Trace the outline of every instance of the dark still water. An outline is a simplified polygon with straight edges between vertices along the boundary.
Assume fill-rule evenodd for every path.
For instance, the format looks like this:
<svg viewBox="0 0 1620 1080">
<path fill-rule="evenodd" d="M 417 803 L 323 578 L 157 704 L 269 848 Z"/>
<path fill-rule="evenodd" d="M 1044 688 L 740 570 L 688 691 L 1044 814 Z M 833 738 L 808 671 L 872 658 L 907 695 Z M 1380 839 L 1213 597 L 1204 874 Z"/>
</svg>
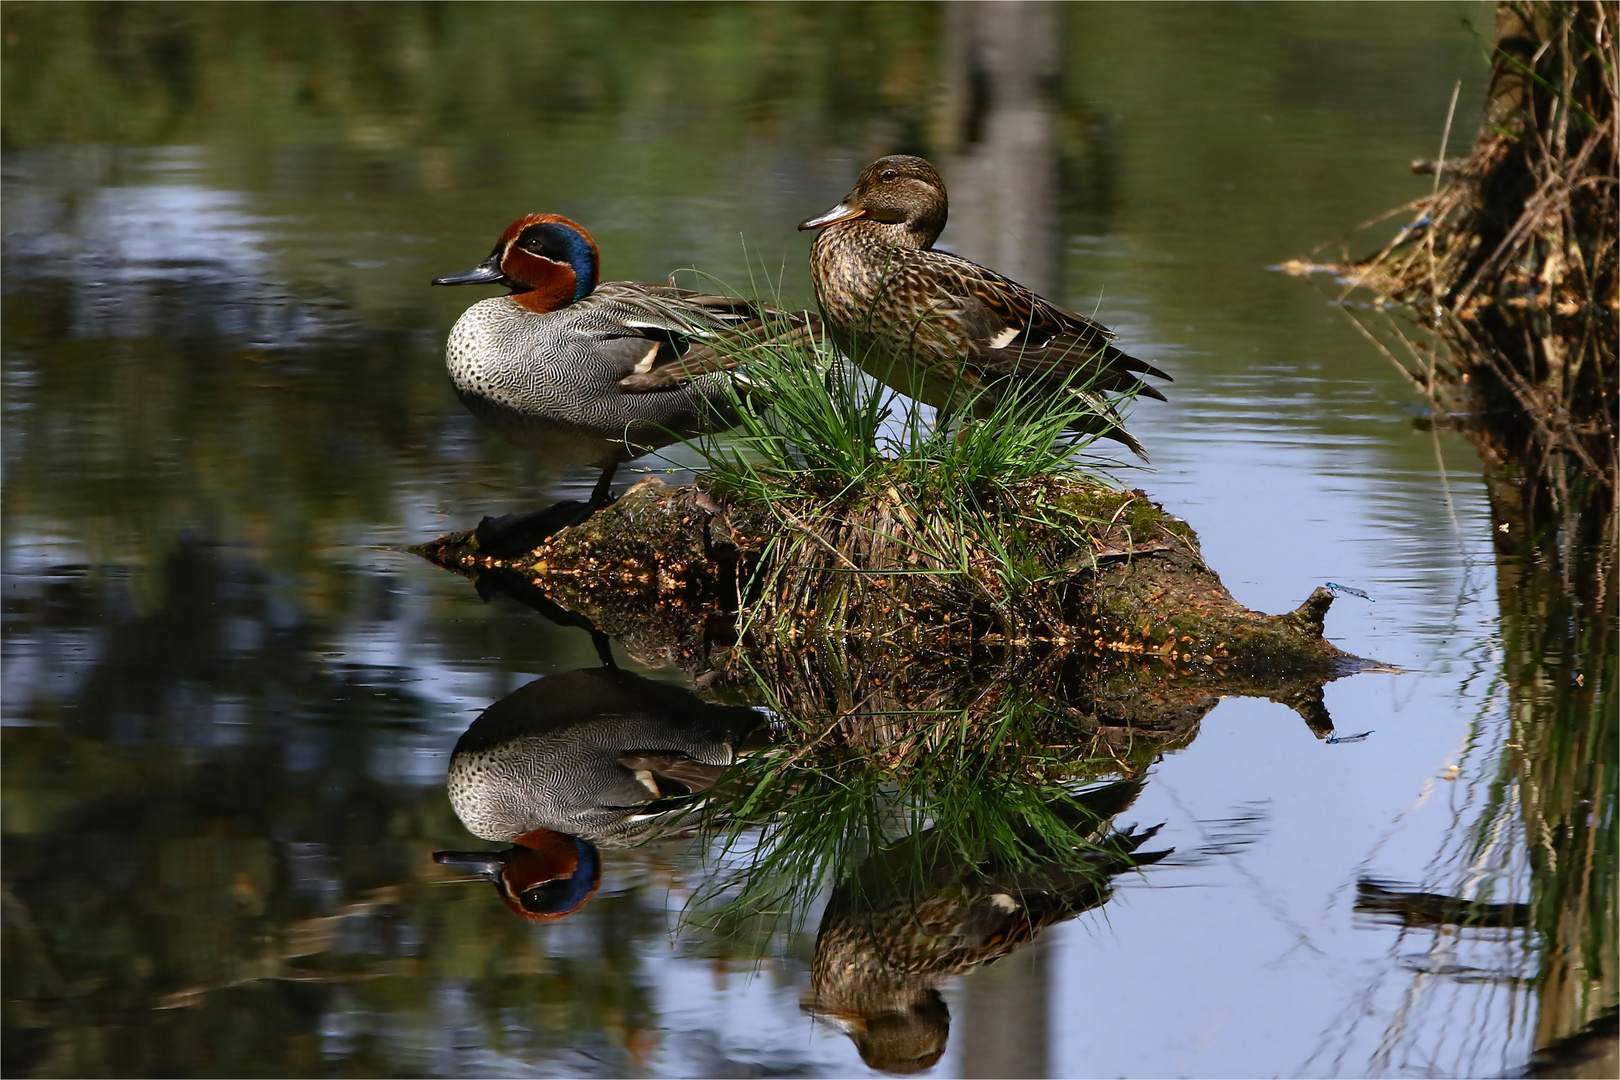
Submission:
<svg viewBox="0 0 1620 1080">
<path fill-rule="evenodd" d="M 1493 519 L 1478 457 L 1458 435 L 1426 429 L 1416 394 L 1325 294 L 1267 269 L 1430 189 L 1407 163 L 1434 155 L 1458 79 L 1457 139 L 1476 127 L 1493 13 L 1483 4 L 943 8 L 906 5 L 6 5 L 4 12 L 4 1071 L 8 1075 L 842 1076 L 920 1066 L 933 1076 L 1509 1075 L 1616 1003 L 1612 596 L 1583 604 Z M 689 916 L 736 855 L 693 835 L 599 844 L 600 887 L 568 918 L 529 921 L 432 853 L 501 849 L 468 833 L 446 795 L 451 748 L 484 709 L 598 716 L 607 691 L 592 637 L 427 564 L 403 548 L 494 515 L 584 495 L 595 476 L 509 447 L 467 415 L 446 381 L 442 343 L 473 289 L 428 289 L 428 279 L 472 266 L 520 213 L 562 212 L 592 230 L 607 279 L 661 280 L 680 267 L 810 302 L 803 219 L 832 205 L 870 158 L 896 150 L 928 154 L 952 188 L 948 243 L 1117 328 L 1124 347 L 1173 374 L 1168 403 L 1142 402 L 1130 421 L 1154 463 L 1123 475 L 1198 529 L 1207 561 L 1251 608 L 1286 612 L 1326 581 L 1350 587 L 1327 617 L 1330 640 L 1389 667 L 1328 684 L 1323 704 L 1344 742 L 1323 740 L 1286 703 L 1232 696 L 1146 759 L 1140 790 L 1109 809 L 1117 833 L 1175 853 L 1064 900 L 1063 917 L 994 964 L 931 969 L 903 988 L 912 1025 L 884 1046 L 874 1006 L 835 1002 L 818 961 L 817 928 L 883 922 L 885 908 L 851 910 L 837 880 L 799 882 L 794 909 L 762 931 Z M 718 725 L 678 672 L 614 645 L 624 708 Z M 704 746 L 743 747 L 745 733 L 716 730 Z M 1500 905 L 1449 916 L 1444 897 Z M 995 878 L 993 858 L 951 887 Z"/>
</svg>

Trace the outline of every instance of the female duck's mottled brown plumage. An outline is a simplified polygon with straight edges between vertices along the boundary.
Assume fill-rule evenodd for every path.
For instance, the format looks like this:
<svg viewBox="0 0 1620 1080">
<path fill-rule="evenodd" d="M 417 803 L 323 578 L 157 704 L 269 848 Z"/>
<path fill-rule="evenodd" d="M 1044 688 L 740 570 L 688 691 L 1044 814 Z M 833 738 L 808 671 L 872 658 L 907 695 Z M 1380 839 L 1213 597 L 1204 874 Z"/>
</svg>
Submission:
<svg viewBox="0 0 1620 1080">
<path fill-rule="evenodd" d="M 984 413 L 1007 386 L 1032 383 L 1080 394 L 1098 416 L 1095 426 L 1142 454 L 1140 444 L 1120 426 L 1107 394 L 1138 394 L 1163 400 L 1163 395 L 1138 376 L 1170 376 L 1111 345 L 1112 332 L 1079 314 L 1060 307 L 994 271 L 932 247 L 947 222 L 947 191 L 937 171 L 923 158 L 899 155 L 878 159 L 863 172 L 851 194 L 826 213 L 801 224 L 800 229 L 821 229 L 811 251 L 811 271 L 826 326 L 835 341 L 862 369 L 904 393 L 949 413 L 970 405 Z"/>
</svg>

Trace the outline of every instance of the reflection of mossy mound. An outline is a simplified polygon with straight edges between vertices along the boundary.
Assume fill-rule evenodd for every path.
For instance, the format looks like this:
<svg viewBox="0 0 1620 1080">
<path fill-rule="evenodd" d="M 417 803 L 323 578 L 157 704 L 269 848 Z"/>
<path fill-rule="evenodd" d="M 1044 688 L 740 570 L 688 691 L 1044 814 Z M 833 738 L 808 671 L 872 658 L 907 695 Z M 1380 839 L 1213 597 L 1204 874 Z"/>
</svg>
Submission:
<svg viewBox="0 0 1620 1080">
<path fill-rule="evenodd" d="M 989 647 L 1036 646 L 1082 652 L 1099 659 L 1155 661 L 1174 669 L 1253 674 L 1341 674 L 1354 660 L 1324 640 L 1322 621 L 1332 596 L 1321 589 L 1294 613 L 1268 617 L 1239 605 L 1200 558 L 1192 531 L 1136 492 L 1111 491 L 1068 478 L 1037 478 L 1008 491 L 1001 504 L 977 509 L 1004 537 L 1003 555 L 974 545 L 952 515 L 918 515 L 894 489 L 861 490 L 813 515 L 795 516 L 770 503 L 725 507 L 697 487 L 673 488 L 651 479 L 636 486 L 615 505 L 516 558 L 482 556 L 469 533 L 444 537 L 422 549 L 435 563 L 468 572 L 505 571 L 522 576 L 564 608 L 579 613 L 638 653 L 702 670 L 715 646 L 792 644 L 805 650 L 883 646 L 901 663 Z M 1012 550 L 1025 561 L 1019 577 L 1008 576 L 1004 552 Z"/>
<path fill-rule="evenodd" d="M 1098 843 L 1074 831 L 1088 784 L 1111 777 L 1141 778 L 1162 752 L 1189 744 L 1205 714 L 1224 696 L 1259 695 L 1290 705 L 1320 737 L 1333 730 L 1322 704 L 1322 683 L 1363 665 L 1324 641 L 1322 621 L 1332 596 L 1320 589 L 1294 613 L 1268 617 L 1238 605 L 1200 558 L 1194 533 L 1136 492 L 1111 490 L 1071 474 L 1014 479 L 938 511 L 896 482 L 860 485 L 830 497 L 720 499 L 705 487 L 642 482 L 608 508 L 510 558 L 483 554 L 471 532 L 445 537 L 419 550 L 427 557 L 551 613 L 582 619 L 645 661 L 682 667 L 704 698 L 769 706 L 776 740 L 737 763 L 709 793 L 730 870 L 695 900 L 700 922 L 728 942 L 767 936 L 805 911 L 809 892 L 892 842 L 895 832 L 928 833 L 945 862 L 976 883 L 998 867 L 1029 888 L 986 893 L 992 914 L 1015 902 L 1025 940 L 1041 925 L 1102 900 Z M 842 995 L 824 978 L 815 1010 L 851 1027 L 867 1063 L 898 1072 L 936 1061 L 948 1020 L 926 968 L 916 981 L 869 978 Z M 1037 871 L 1062 886 L 1036 911 L 1044 887 L 1023 875 Z"/>
</svg>

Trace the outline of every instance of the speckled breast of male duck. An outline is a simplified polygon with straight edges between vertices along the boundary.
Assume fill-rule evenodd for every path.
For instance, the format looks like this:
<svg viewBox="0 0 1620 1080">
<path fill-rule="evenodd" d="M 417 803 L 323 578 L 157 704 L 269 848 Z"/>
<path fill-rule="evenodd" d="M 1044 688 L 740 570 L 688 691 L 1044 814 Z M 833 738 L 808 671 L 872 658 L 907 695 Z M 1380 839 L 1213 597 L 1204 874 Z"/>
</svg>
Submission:
<svg viewBox="0 0 1620 1080">
<path fill-rule="evenodd" d="M 583 300 L 553 313 L 534 313 L 507 297 L 489 298 L 471 306 L 454 325 L 445 348 L 447 368 L 458 395 L 470 411 L 514 444 L 545 453 L 571 445 L 580 460 L 597 460 L 619 454 L 632 457 L 638 449 L 665 445 L 704 427 L 705 417 L 731 423 L 725 372 L 705 374 L 678 388 L 655 393 L 623 393 L 618 382 L 634 370 L 618 354 L 602 348 L 636 311 L 619 297 L 629 287 L 610 282 Z"/>
</svg>

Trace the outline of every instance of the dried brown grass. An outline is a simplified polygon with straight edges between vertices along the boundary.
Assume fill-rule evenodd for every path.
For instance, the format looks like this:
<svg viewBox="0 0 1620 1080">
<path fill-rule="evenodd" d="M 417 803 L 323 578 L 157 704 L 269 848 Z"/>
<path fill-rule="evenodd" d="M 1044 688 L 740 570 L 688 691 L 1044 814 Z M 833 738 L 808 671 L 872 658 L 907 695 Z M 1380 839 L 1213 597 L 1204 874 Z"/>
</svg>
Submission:
<svg viewBox="0 0 1620 1080">
<path fill-rule="evenodd" d="M 1564 3 L 1503 3 L 1498 6 L 1496 55 L 1485 115 L 1471 152 L 1462 159 L 1441 160 L 1414 163 L 1414 169 L 1437 177 L 1431 193 L 1377 219 L 1409 215 L 1412 222 L 1371 257 L 1323 263 L 1313 254 L 1282 266 L 1296 275 L 1332 270 L 1342 285 L 1341 301 L 1360 288 L 1373 291 L 1377 307 L 1395 305 L 1415 315 L 1436 340 L 1434 348 L 1397 325 L 1393 350 L 1346 306 L 1358 326 L 1445 415 L 1462 415 L 1485 451 L 1556 484 L 1567 483 L 1568 464 L 1606 490 L 1612 507 L 1616 465 L 1617 222 L 1616 33 L 1620 4 L 1584 0 Z"/>
</svg>

